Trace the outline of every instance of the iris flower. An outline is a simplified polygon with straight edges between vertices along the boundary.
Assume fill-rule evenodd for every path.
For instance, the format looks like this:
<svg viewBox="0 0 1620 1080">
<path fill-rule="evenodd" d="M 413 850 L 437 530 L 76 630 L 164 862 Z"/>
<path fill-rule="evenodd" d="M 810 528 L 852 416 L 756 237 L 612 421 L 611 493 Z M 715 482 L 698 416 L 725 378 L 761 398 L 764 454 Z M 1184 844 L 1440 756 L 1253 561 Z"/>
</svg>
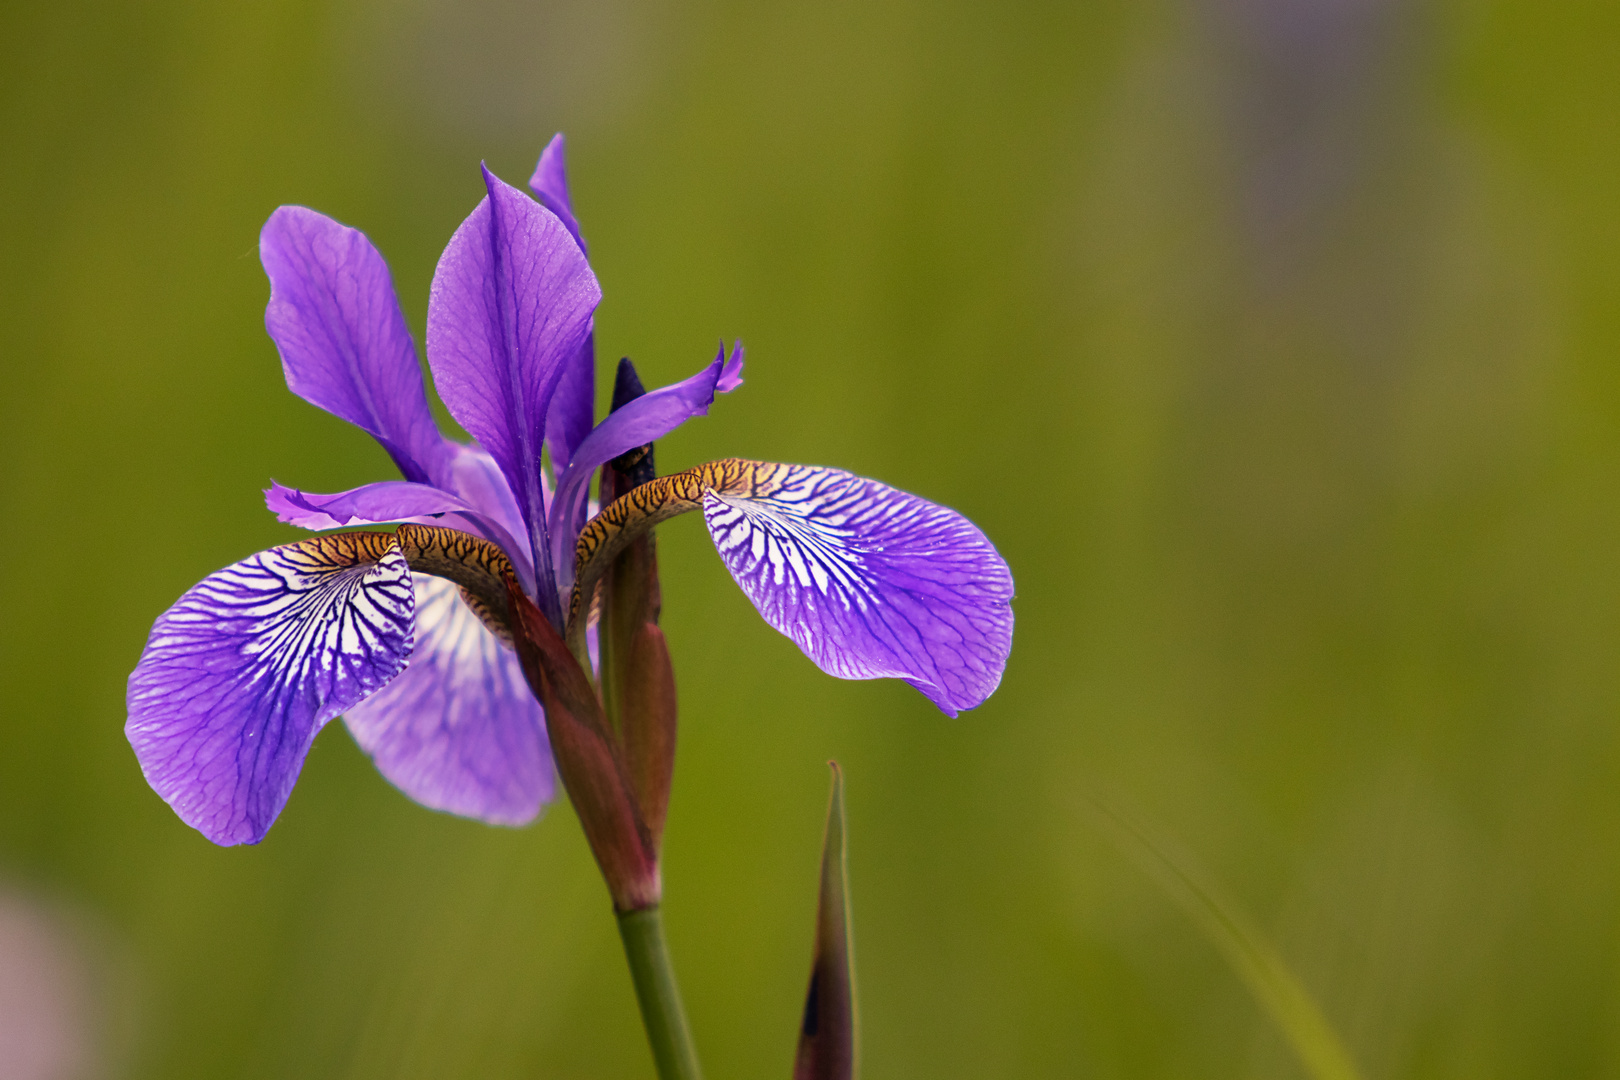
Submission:
<svg viewBox="0 0 1620 1080">
<path fill-rule="evenodd" d="M 526 194 L 483 170 L 487 195 L 456 231 L 438 263 L 429 298 L 426 353 L 438 395 L 475 444 L 445 438 L 432 419 L 415 350 L 383 259 L 363 234 L 304 207 L 280 207 L 261 232 L 261 257 L 272 287 L 265 320 L 292 392 L 367 431 L 387 450 L 403 477 L 324 496 L 273 484 L 265 498 L 281 520 L 325 534 L 262 552 L 204 578 L 158 619 L 129 682 L 127 734 L 149 783 L 183 819 L 217 844 L 258 843 L 285 805 L 316 733 L 339 714 L 382 774 L 419 804 L 501 825 L 529 822 L 556 793 L 556 718 L 548 741 L 546 708 L 602 694 L 591 659 L 605 569 L 652 526 L 683 510 L 701 510 L 722 561 L 761 614 L 826 672 L 845 679 L 904 678 L 950 716 L 980 703 L 997 687 L 1010 646 L 1012 576 L 982 532 L 954 511 L 839 469 L 728 460 L 640 483 L 591 518 L 590 479 L 611 462 L 627 467 L 654 442 L 742 383 L 740 346 L 680 383 L 625 399 L 596 424 L 592 317 L 601 294 L 569 199 L 560 135 L 544 151 Z M 551 642 L 549 677 L 576 696 L 540 695 L 535 641 Z M 329 530 L 402 523 L 397 532 Z"/>
</svg>

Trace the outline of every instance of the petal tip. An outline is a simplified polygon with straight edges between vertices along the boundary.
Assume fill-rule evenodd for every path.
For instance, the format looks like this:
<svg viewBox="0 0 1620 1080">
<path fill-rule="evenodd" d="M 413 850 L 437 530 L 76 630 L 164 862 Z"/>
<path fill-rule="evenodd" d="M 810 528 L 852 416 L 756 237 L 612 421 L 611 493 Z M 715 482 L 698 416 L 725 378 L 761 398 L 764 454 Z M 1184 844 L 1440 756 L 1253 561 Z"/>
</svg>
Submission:
<svg viewBox="0 0 1620 1080">
<path fill-rule="evenodd" d="M 568 195 L 565 177 L 566 155 L 566 144 L 564 134 L 560 132 L 553 135 L 542 151 L 529 181 L 529 186 L 536 195 L 542 197 L 561 197 L 566 203 Z"/>
<path fill-rule="evenodd" d="M 745 352 L 742 344 L 740 340 L 735 342 L 729 358 L 725 360 L 716 383 L 716 391 L 720 393 L 728 393 L 742 385 L 744 380 L 742 376 Z M 720 357 L 725 358 L 724 346 L 722 341 Z"/>
</svg>

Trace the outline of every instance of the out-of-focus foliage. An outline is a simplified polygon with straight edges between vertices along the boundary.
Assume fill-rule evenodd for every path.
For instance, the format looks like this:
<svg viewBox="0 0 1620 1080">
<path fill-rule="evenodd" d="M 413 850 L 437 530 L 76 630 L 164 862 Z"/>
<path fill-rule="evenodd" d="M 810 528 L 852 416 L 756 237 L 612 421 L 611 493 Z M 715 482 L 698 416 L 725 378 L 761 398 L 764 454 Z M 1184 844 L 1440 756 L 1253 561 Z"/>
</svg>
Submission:
<svg viewBox="0 0 1620 1080">
<path fill-rule="evenodd" d="M 603 889 L 566 807 L 524 831 L 491 830 L 414 807 L 378 777 L 338 726 L 320 738 L 286 814 L 259 848 L 213 849 L 147 790 L 122 735 L 124 681 L 153 618 L 204 573 L 295 534 L 264 513 L 256 491 L 270 479 L 330 491 L 384 475 L 382 451 L 286 392 L 263 324 L 256 230 L 276 204 L 302 202 L 366 230 L 386 254 L 418 331 L 437 252 L 481 194 L 477 161 L 518 182 L 552 131 L 567 130 L 576 200 L 606 292 L 597 334 L 605 358 L 631 354 L 651 384 L 685 376 L 733 334 L 749 345 L 749 384 L 659 448 L 665 470 L 728 454 L 845 466 L 961 509 L 999 543 L 1019 581 L 1016 652 L 999 695 L 953 722 L 904 685 L 830 681 L 758 621 L 690 520 L 663 530 L 666 620 L 682 693 L 682 746 L 666 843 L 667 925 L 701 1050 L 715 1077 L 788 1075 L 810 946 L 828 757 L 846 767 L 865 1068 L 878 1077 L 1291 1077 L 1299 1067 L 1242 985 L 1163 893 L 1094 829 L 1085 806 L 1096 791 L 1192 853 L 1265 928 L 1369 1078 L 1582 1076 L 1614 1071 L 1620 1047 L 1620 222 L 1620 7 L 1607 0 L 1416 4 L 1397 0 L 1000 3 L 659 4 L 645 0 L 8 4 L 0 29 L 0 712 L 0 889 L 56 918 L 102 975 L 103 1051 L 114 1075 L 160 1078 L 635 1077 L 649 1070 Z"/>
</svg>

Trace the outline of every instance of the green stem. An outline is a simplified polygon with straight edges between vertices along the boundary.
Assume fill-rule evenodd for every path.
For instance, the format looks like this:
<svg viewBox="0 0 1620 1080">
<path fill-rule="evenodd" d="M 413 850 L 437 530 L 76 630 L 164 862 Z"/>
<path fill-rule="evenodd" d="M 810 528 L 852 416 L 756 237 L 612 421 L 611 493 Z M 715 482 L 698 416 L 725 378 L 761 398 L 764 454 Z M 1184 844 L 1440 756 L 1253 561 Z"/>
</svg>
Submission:
<svg viewBox="0 0 1620 1080">
<path fill-rule="evenodd" d="M 659 907 L 655 906 L 616 914 L 644 1025 L 660 1080 L 701 1080 L 701 1072 L 665 944 Z"/>
</svg>

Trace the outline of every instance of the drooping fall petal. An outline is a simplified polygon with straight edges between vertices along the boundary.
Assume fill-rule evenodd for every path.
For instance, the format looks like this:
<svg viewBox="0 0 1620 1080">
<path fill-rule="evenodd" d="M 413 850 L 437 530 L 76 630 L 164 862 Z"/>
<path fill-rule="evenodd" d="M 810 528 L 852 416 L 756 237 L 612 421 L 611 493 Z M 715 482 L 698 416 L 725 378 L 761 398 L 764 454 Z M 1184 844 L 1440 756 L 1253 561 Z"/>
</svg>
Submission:
<svg viewBox="0 0 1620 1080">
<path fill-rule="evenodd" d="M 555 793 L 556 779 L 544 728 L 544 713 L 527 685 L 515 652 L 495 636 L 463 601 L 456 585 L 442 578 L 416 574 L 416 645 L 408 667 L 386 687 L 344 713 L 344 722 L 384 776 L 415 801 L 429 807 L 499 825 L 520 825 L 533 820 Z"/>
<path fill-rule="evenodd" d="M 904 678 L 950 716 L 981 703 L 998 686 L 1011 646 L 1013 581 L 1005 562 L 981 531 L 958 513 L 918 497 L 838 469 L 756 463 L 756 472 L 744 490 L 728 491 L 714 486 L 703 492 L 704 517 L 723 562 L 768 623 L 791 638 L 825 672 L 845 679 Z"/>
<path fill-rule="evenodd" d="M 576 547 L 576 580 L 570 600 L 569 643 L 578 651 L 596 587 L 619 553 L 650 529 L 674 516 L 701 508 L 723 562 L 768 623 L 793 639 L 824 671 L 845 679 L 901 678 L 921 691 L 950 716 L 979 704 L 998 686 L 1011 646 L 1013 582 L 1005 561 L 980 531 L 958 513 L 918 497 L 837 469 L 726 459 L 644 482 L 603 509 L 581 532 Z"/>
<path fill-rule="evenodd" d="M 349 533 L 312 539 L 268 550 L 213 574 L 191 589 L 157 621 L 128 685 L 126 733 L 149 783 L 186 822 L 220 845 L 255 843 L 263 837 L 286 802 L 315 734 L 331 719 L 383 687 L 404 668 L 411 654 L 414 593 L 406 560 L 393 536 L 377 533 Z"/>
<path fill-rule="evenodd" d="M 408 481 L 444 483 L 451 449 L 438 430 L 429 411 L 417 357 L 384 260 L 364 235 L 308 208 L 284 205 L 273 213 L 261 231 L 259 254 L 272 286 L 265 326 L 278 347 L 288 387 L 306 400 L 364 429 L 384 446 Z"/>
</svg>

